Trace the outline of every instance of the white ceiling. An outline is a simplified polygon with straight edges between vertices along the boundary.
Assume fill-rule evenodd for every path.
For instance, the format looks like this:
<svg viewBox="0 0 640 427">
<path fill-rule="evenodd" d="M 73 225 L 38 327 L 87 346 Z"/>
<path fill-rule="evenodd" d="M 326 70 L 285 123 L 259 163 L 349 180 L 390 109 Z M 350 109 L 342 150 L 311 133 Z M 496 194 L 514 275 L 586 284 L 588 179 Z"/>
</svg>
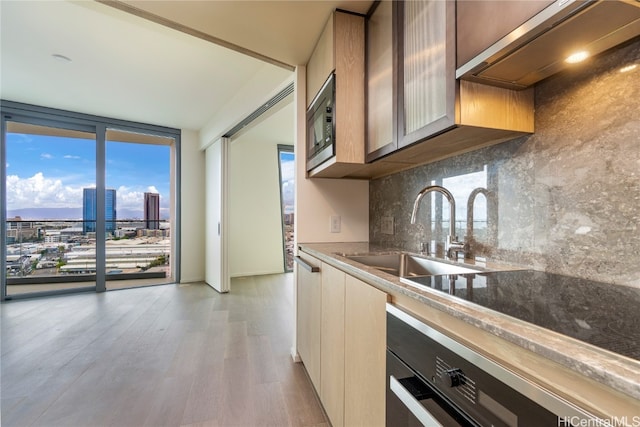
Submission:
<svg viewBox="0 0 640 427">
<path fill-rule="evenodd" d="M 263 96 L 293 78 L 290 70 L 156 23 L 103 4 L 87 1 L 24 1 L 0 0 L 0 95 L 2 99 L 184 129 L 200 130 L 251 82 L 269 88 L 253 99 L 243 99 L 248 114 L 265 100 Z M 306 63 L 327 17 L 336 6 L 365 13 L 372 1 L 266 1 L 163 1 L 127 2 L 139 9 L 144 6 L 144 14 L 153 13 L 152 19 L 159 17 L 171 26 L 195 29 L 195 33 L 214 37 L 282 63 L 293 65 Z M 54 53 L 70 57 L 72 62 L 62 62 L 53 58 Z"/>
<path fill-rule="evenodd" d="M 113 3 L 132 7 L 138 10 L 232 43 L 238 46 L 292 66 L 306 63 L 332 10 L 341 9 L 365 15 L 374 1 L 370 0 L 240 0 L 194 0 L 169 1 L 163 0 L 121 0 Z"/>
</svg>

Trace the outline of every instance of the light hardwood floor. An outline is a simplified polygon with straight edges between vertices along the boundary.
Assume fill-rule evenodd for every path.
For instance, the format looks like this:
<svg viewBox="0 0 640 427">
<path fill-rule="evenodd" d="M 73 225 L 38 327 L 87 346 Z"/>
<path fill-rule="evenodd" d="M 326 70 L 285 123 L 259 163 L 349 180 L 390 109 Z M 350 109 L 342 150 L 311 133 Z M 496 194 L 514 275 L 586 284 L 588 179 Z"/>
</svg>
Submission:
<svg viewBox="0 0 640 427">
<path fill-rule="evenodd" d="M 302 365 L 293 363 L 290 354 L 293 332 L 293 274 L 284 274 L 233 279 L 231 293 L 222 295 L 204 284 L 170 285 L 113 291 L 99 294 L 91 293 L 8 302 L 1 305 L 1 426 L 300 426 L 329 425 Z"/>
</svg>

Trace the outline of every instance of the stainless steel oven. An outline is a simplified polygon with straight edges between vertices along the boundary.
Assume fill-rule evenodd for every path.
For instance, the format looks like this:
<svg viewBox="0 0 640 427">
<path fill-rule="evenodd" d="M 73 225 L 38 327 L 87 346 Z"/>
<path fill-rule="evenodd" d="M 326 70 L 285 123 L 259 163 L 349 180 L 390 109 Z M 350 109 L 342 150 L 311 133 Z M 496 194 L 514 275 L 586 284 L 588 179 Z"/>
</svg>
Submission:
<svg viewBox="0 0 640 427">
<path fill-rule="evenodd" d="M 307 112 L 307 171 L 315 168 L 335 155 L 335 123 L 334 119 L 335 115 L 335 76 L 332 74 L 324 84 L 321 89 L 312 102 Z"/>
<path fill-rule="evenodd" d="M 418 319 L 388 303 L 387 308 L 387 387 L 386 426 L 468 426 L 521 427 L 572 425 L 565 420 L 593 419 L 593 417 L 576 407 L 445 335 Z"/>
</svg>

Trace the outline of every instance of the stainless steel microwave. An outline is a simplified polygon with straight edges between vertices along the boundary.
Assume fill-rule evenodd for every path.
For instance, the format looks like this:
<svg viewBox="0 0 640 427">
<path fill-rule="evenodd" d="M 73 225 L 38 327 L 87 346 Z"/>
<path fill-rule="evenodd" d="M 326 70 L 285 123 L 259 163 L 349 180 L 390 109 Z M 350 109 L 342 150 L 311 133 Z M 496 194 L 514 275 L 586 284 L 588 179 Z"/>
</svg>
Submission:
<svg viewBox="0 0 640 427">
<path fill-rule="evenodd" d="M 307 112 L 307 171 L 309 171 L 331 158 L 335 155 L 335 123 L 334 119 L 335 105 L 335 76 L 332 74 L 323 85 L 321 89 L 312 102 Z"/>
</svg>

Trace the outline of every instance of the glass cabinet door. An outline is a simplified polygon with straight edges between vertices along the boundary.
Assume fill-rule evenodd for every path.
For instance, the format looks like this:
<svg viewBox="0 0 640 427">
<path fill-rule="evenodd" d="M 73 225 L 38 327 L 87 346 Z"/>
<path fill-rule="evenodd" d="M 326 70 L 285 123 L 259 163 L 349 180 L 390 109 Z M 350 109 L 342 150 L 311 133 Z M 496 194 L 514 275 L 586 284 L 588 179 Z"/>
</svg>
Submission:
<svg viewBox="0 0 640 427">
<path fill-rule="evenodd" d="M 390 0 L 384 0 L 379 3 L 369 17 L 366 24 L 366 38 L 367 42 L 366 53 L 367 89 L 367 161 L 373 160 L 391 152 L 397 148 L 394 132 L 395 97 L 394 82 L 395 80 L 393 50 L 394 39 L 393 34 L 393 16 L 394 2 Z"/>
<path fill-rule="evenodd" d="M 454 126 L 455 83 L 455 2 L 432 0 L 398 2 L 398 12 L 400 27 L 399 32 L 400 36 L 398 70 L 399 83 L 398 88 L 398 146 L 402 147 L 421 140 Z"/>
</svg>

